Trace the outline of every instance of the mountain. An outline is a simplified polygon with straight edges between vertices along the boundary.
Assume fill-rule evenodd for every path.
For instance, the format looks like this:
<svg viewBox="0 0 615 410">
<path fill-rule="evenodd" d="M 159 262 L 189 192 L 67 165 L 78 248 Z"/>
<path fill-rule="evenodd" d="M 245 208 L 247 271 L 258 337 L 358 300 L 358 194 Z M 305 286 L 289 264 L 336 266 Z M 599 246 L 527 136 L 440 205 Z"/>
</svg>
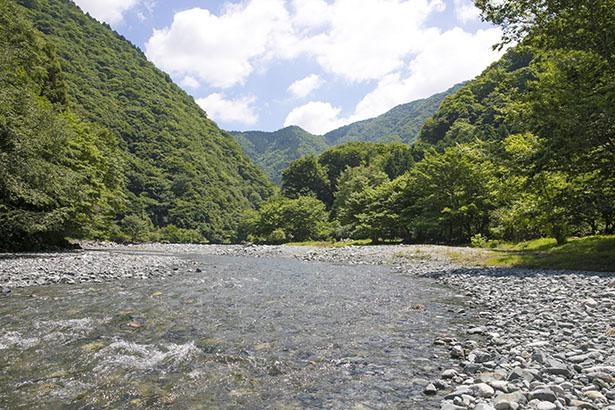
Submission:
<svg viewBox="0 0 615 410">
<path fill-rule="evenodd" d="M 323 136 L 328 144 L 332 146 L 348 142 L 362 141 L 367 142 L 390 142 L 399 141 L 410 144 L 416 140 L 423 124 L 430 117 L 435 114 L 443 100 L 457 91 L 463 84 L 458 84 L 444 92 L 436 94 L 428 98 L 418 100 L 397 106 L 385 113 L 377 117 L 353 123 L 329 132 Z"/>
<path fill-rule="evenodd" d="M 241 132 L 231 132 L 237 141 L 248 155 L 254 160 L 257 165 L 267 173 L 274 182 L 280 183 L 282 171 L 286 168 L 291 161 L 308 154 L 318 154 L 326 150 L 328 146 L 323 137 L 311 134 L 299 127 L 295 126 L 290 126 L 274 132 L 251 131 Z"/>
<path fill-rule="evenodd" d="M 262 171 L 257 168 L 230 135 L 217 127 L 190 97 L 164 73 L 151 64 L 139 49 L 109 27 L 84 14 L 75 4 L 67 0 L 20 0 L 17 8 L 44 37 L 57 55 L 65 85 L 70 109 L 83 119 L 107 130 L 120 138 L 125 159 L 126 203 L 118 209 L 117 221 L 119 227 L 130 231 L 138 228 L 145 231 L 170 226 L 193 231 L 214 242 L 229 240 L 240 213 L 255 206 L 273 193 L 273 186 Z"/>
<path fill-rule="evenodd" d="M 0 250 L 31 250 L 67 245 L 65 237 L 95 236 L 110 229 L 118 207 L 125 201 L 125 186 L 121 172 L 123 161 L 118 138 L 110 132 L 79 117 L 69 106 L 64 77 L 56 54 L 52 46 L 37 32 L 12 3 L 0 0 Z"/>
<path fill-rule="evenodd" d="M 442 93 L 437 94 L 427 98 L 400 105 L 377 117 L 353 123 L 334 130 L 322 136 L 314 135 L 296 126 L 290 126 L 274 132 L 253 131 L 239 132 L 235 131 L 231 133 L 244 150 L 260 168 L 264 170 L 274 182 L 280 184 L 282 171 L 295 159 L 310 154 L 319 154 L 331 147 L 350 142 L 402 142 L 410 144 L 415 141 L 425 121 L 436 113 L 440 105 L 445 98 L 455 93 L 463 84 L 459 84 Z"/>
</svg>

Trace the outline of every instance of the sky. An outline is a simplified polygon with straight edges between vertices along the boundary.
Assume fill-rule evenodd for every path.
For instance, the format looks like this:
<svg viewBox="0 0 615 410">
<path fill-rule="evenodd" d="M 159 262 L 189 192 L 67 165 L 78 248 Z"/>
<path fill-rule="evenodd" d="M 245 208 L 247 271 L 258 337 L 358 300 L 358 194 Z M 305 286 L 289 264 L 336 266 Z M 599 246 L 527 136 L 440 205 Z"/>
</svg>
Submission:
<svg viewBox="0 0 615 410">
<path fill-rule="evenodd" d="M 471 0 L 142 0 L 73 0 L 85 11 L 100 21 L 104 21 L 144 51 L 149 60 L 172 77 L 207 113 L 222 129 L 272 131 L 290 125 L 297 125 L 315 134 L 322 134 L 346 124 L 380 115 L 397 105 L 428 97 L 474 77 L 501 56 L 491 48 L 500 38 L 500 30 L 482 21 Z"/>
</svg>

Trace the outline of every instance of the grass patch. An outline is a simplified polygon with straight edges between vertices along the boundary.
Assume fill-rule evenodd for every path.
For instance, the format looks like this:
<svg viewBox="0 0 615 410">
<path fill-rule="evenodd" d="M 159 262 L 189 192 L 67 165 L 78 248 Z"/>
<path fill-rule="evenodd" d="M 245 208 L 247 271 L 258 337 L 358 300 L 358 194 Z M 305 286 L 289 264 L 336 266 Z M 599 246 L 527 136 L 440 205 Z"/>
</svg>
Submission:
<svg viewBox="0 0 615 410">
<path fill-rule="evenodd" d="M 496 249 L 486 253 L 483 257 L 482 264 L 490 266 L 518 266 L 536 268 L 561 269 L 591 271 L 603 271 L 610 272 L 615 271 L 615 236 L 592 236 L 580 238 L 571 238 L 565 245 L 558 245 L 554 239 L 545 238 L 513 244 L 507 243 L 499 244 Z"/>
<path fill-rule="evenodd" d="M 383 245 L 383 246 L 390 245 L 396 245 L 401 243 L 401 240 L 388 240 L 379 242 L 375 244 L 369 239 L 359 239 L 355 240 L 335 241 L 316 241 L 294 242 L 286 243 L 286 245 L 293 246 L 309 246 L 320 247 L 339 248 L 349 246 L 360 246 Z"/>
</svg>

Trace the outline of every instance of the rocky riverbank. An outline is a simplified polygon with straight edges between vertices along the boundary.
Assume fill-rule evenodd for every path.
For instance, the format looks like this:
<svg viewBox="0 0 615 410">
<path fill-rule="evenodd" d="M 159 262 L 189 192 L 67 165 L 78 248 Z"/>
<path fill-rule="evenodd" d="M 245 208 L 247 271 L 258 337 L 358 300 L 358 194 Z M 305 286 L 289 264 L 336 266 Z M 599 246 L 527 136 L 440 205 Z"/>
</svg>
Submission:
<svg viewBox="0 0 615 410">
<path fill-rule="evenodd" d="M 113 250 L 85 250 L 57 253 L 17 254 L 0 254 L 0 288 L 4 294 L 9 294 L 12 288 L 57 284 L 73 284 L 90 282 L 99 283 L 113 280 L 135 278 L 145 279 L 149 278 L 171 276 L 180 271 L 195 269 L 192 263 L 177 257 L 165 255 L 125 253 L 118 252 L 118 247 Z"/>
<path fill-rule="evenodd" d="M 199 268 L 181 256 L 189 254 L 289 258 L 345 264 L 389 264 L 402 273 L 429 277 L 465 296 L 468 307 L 456 310 L 460 325 L 453 329 L 444 329 L 434 343 L 447 350 L 458 363 L 456 367 L 443 370 L 440 376 L 425 382 L 424 394 L 442 398 L 442 409 L 514 410 L 519 409 L 551 410 L 556 409 L 615 409 L 615 274 L 462 267 L 450 261 L 452 256 L 458 261 L 460 254 L 480 251 L 464 248 L 449 248 L 430 246 L 398 246 L 330 248 L 275 246 L 246 246 L 143 245 L 127 247 L 110 244 L 85 244 L 88 249 L 78 252 L 14 257 L 5 254 L 0 260 L 0 285 L 7 294 L 11 287 L 53 283 L 73 283 L 135 277 L 143 278 L 172 275 L 178 271 L 195 270 Z"/>
<path fill-rule="evenodd" d="M 425 388 L 425 394 L 445 394 L 442 409 L 450 410 L 474 408 L 484 410 L 534 409 L 541 410 L 568 409 L 615 409 L 615 280 L 612 275 L 575 272 L 556 272 L 515 269 L 452 269 L 435 275 L 438 281 L 463 292 L 481 319 L 476 325 L 467 329 L 465 338 L 441 337 L 434 343 L 447 346 L 452 357 L 458 359 L 458 366 L 442 372 L 441 377 Z"/>
</svg>

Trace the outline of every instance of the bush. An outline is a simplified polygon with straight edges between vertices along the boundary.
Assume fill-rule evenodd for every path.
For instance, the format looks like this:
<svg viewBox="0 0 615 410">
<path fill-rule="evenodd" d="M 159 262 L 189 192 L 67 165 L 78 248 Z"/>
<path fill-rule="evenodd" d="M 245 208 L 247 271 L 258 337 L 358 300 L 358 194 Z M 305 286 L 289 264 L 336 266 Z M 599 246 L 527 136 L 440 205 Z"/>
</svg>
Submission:
<svg viewBox="0 0 615 410">
<path fill-rule="evenodd" d="M 167 243 L 194 244 L 204 244 L 208 242 L 198 230 L 190 229 L 179 228 L 174 225 L 169 225 L 157 231 L 159 232 L 160 241 Z"/>
<path fill-rule="evenodd" d="M 267 243 L 274 244 L 281 244 L 285 242 L 286 242 L 286 235 L 283 229 L 278 228 L 273 231 L 267 236 L 266 241 Z"/>
<path fill-rule="evenodd" d="M 276 197 L 263 204 L 259 211 L 246 213 L 240 226 L 239 239 L 253 239 L 258 242 L 277 243 L 292 241 L 303 242 L 301 241 L 328 239 L 332 233 L 328 223 L 328 215 L 324 203 L 311 196 L 299 196 L 296 200 L 283 197 Z"/>
</svg>

